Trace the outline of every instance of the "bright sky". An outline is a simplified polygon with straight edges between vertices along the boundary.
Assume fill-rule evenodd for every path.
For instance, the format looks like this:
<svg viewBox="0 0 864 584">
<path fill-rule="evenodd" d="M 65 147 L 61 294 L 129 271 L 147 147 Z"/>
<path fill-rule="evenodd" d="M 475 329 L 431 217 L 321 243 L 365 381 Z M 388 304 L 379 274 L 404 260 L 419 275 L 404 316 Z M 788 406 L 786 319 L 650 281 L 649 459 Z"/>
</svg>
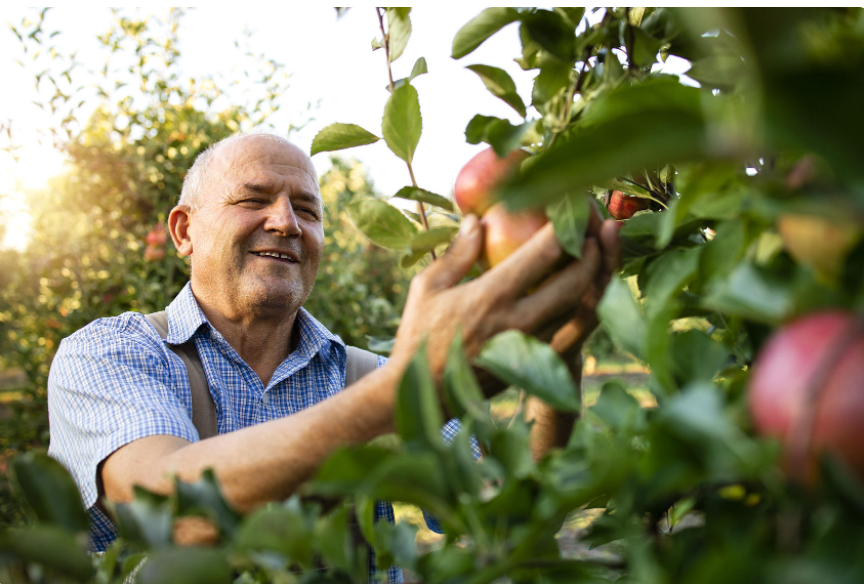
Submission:
<svg viewBox="0 0 864 584">
<path fill-rule="evenodd" d="M 252 30 L 251 49 L 284 63 L 293 77 L 279 113 L 270 120 L 278 128 L 287 128 L 292 121 L 303 122 L 306 103 L 321 101 L 312 121 L 293 138 L 307 153 L 317 131 L 333 122 L 356 123 L 379 136 L 384 105 L 389 96 L 384 51 L 371 51 L 372 36 L 380 36 L 374 7 L 353 8 L 338 21 L 333 8 L 285 3 L 262 9 L 243 10 L 214 8 L 192 9 L 183 17 L 180 35 L 183 72 L 192 76 L 214 74 L 236 57 L 235 40 L 241 39 L 244 28 Z M 458 29 L 482 10 L 481 6 L 465 3 L 446 7 L 420 6 L 411 11 L 413 34 L 403 56 L 393 64 L 395 79 L 408 76 L 417 57 L 426 57 L 429 73 L 413 80 L 419 94 L 424 130 L 415 156 L 414 171 L 419 186 L 446 196 L 450 195 L 455 177 L 462 165 L 484 146 L 466 144 L 463 131 L 474 114 L 494 115 L 516 122 L 520 119 L 510 107 L 488 93 L 479 78 L 464 66 L 479 63 L 503 67 L 513 78 L 525 103 L 529 103 L 534 72 L 524 72 L 512 59 L 521 55 L 517 24 L 511 24 L 471 54 L 456 62 L 450 56 L 452 41 Z M 17 40 L 5 25 L 0 31 L 0 75 L 5 88 L 0 94 L 0 120 L 13 119 L 24 148 L 17 166 L 0 155 L 0 194 L 7 193 L 5 208 L 22 210 L 22 191 L 43 187 L 47 178 L 62 171 L 63 158 L 49 147 L 36 145 L 35 130 L 51 123 L 34 104 L 33 71 L 24 71 L 12 59 L 20 53 Z M 96 69 L 105 60 L 95 36 L 108 30 L 113 17 L 107 8 L 60 8 L 47 12 L 46 27 L 61 29 L 58 45 L 80 49 L 78 59 Z M 411 182 L 404 162 L 394 156 L 381 139 L 377 144 L 341 151 L 364 162 L 378 191 L 388 196 Z M 7 245 L 21 245 L 26 238 L 26 217 L 19 212 L 7 233 Z M 24 8 L 1 8 L 0 22 L 18 24 L 29 11 Z M 320 174 L 329 166 L 327 153 L 313 157 Z"/>
</svg>

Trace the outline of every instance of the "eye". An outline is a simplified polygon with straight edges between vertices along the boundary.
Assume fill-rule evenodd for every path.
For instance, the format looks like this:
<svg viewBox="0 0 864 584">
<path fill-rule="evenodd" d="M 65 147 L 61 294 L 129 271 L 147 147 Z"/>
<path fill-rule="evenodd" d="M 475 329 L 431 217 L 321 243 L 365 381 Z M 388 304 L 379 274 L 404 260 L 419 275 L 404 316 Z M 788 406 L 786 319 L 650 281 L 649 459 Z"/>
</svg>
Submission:
<svg viewBox="0 0 864 584">
<path fill-rule="evenodd" d="M 295 208 L 295 213 L 302 213 L 312 218 L 317 219 L 318 215 L 317 211 L 311 208 L 301 207 L 299 208 Z"/>
</svg>

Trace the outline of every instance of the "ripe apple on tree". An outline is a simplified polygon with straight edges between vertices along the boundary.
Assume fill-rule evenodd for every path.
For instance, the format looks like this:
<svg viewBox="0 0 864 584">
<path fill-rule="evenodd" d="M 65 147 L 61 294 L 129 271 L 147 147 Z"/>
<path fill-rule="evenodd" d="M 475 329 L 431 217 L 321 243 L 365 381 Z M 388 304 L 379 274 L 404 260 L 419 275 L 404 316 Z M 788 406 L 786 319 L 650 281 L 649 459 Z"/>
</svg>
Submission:
<svg viewBox="0 0 864 584">
<path fill-rule="evenodd" d="M 609 196 L 606 205 L 613 218 L 620 220 L 625 220 L 630 218 L 639 211 L 646 210 L 650 207 L 650 200 L 644 198 L 628 195 L 619 190 L 613 190 Z"/>
<path fill-rule="evenodd" d="M 510 212 L 503 203 L 494 203 L 495 191 L 515 170 L 520 163 L 530 155 L 526 152 L 517 149 L 504 158 L 499 158 L 492 148 L 488 148 L 475 156 L 459 171 L 454 188 L 454 199 L 463 213 L 474 213 L 480 215 L 485 226 L 485 237 L 483 253 L 483 263 L 488 269 L 501 262 L 512 253 L 549 221 L 543 211 L 525 211 L 517 213 Z"/>
<path fill-rule="evenodd" d="M 793 477 L 810 484 L 817 475 L 817 455 L 822 451 L 830 451 L 842 460 L 859 476 L 864 478 L 864 360 L 864 334 L 854 314 L 835 310 L 812 313 L 779 329 L 763 348 L 754 365 L 749 385 L 749 408 L 755 427 L 760 434 L 777 438 L 784 446 L 786 471 Z"/>
<path fill-rule="evenodd" d="M 162 223 L 158 223 L 146 234 L 145 239 L 146 243 L 150 246 L 156 247 L 165 246 L 167 242 L 167 233 Z"/>
<path fill-rule="evenodd" d="M 491 147 L 480 152 L 465 164 L 457 176 L 454 188 L 454 198 L 461 211 L 465 214 L 473 213 L 481 217 L 493 204 L 495 191 L 518 167 L 521 162 L 530 156 L 527 152 L 518 149 L 513 151 L 504 158 L 500 158 Z"/>
</svg>

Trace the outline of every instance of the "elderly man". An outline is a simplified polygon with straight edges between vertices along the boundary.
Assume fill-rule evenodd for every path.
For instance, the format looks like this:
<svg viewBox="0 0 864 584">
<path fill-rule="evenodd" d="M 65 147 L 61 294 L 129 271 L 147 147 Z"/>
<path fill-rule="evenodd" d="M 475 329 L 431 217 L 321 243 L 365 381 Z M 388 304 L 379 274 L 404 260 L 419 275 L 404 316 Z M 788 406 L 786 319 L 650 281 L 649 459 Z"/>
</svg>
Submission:
<svg viewBox="0 0 864 584">
<path fill-rule="evenodd" d="M 313 286 L 324 246 L 323 211 L 316 173 L 309 158 L 299 148 L 276 136 L 257 134 L 228 138 L 199 156 L 186 178 L 180 202 L 169 214 L 170 233 L 179 252 L 191 258 L 191 281 L 167 309 L 168 333 L 165 341 L 141 314 L 131 312 L 94 322 L 63 341 L 53 363 L 49 381 L 50 453 L 72 471 L 93 523 L 93 548 L 100 551 L 116 536 L 112 525 L 100 508 L 99 499 L 130 501 L 135 484 L 163 494 L 173 491 L 172 475 L 186 481 L 197 480 L 204 469 L 213 468 L 229 501 L 241 511 L 290 496 L 337 447 L 364 442 L 394 429 L 394 394 L 406 366 L 424 338 L 433 374 L 439 375 L 458 324 L 470 357 L 476 355 L 483 342 L 503 329 L 516 328 L 552 338 L 557 349 L 572 356 L 593 325 L 592 307 L 615 261 L 618 230 L 606 223 L 587 241 L 582 261 L 571 263 L 529 296 L 525 292 L 539 285 L 563 254 L 550 227 L 544 229 L 505 262 L 472 282 L 457 285 L 481 254 L 482 227 L 476 217 L 467 216 L 449 252 L 413 280 L 390 360 L 381 359 L 378 369 L 345 388 L 345 345 L 301 308 Z M 202 441 L 192 422 L 190 386 L 184 364 L 169 348 L 192 340 L 198 352 L 217 411 L 218 435 Z M 538 452 L 559 441 L 567 421 L 544 407 L 533 407 L 535 442 Z"/>
</svg>

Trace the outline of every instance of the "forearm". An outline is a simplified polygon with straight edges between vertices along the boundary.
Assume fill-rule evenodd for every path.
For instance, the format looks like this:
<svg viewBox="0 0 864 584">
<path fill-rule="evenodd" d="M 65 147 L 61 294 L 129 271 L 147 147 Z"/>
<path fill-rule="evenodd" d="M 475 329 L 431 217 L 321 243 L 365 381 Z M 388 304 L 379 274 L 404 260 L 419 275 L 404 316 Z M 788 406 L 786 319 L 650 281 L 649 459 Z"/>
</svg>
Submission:
<svg viewBox="0 0 864 584">
<path fill-rule="evenodd" d="M 106 492 L 111 499 L 128 500 L 132 495 L 132 485 L 137 484 L 160 493 L 170 493 L 173 489 L 173 475 L 184 481 L 197 481 L 205 469 L 213 468 L 226 498 L 237 510 L 248 511 L 265 502 L 287 498 L 305 481 L 313 475 L 324 459 L 341 446 L 364 443 L 381 434 L 392 431 L 394 400 L 403 369 L 396 363 L 388 363 L 330 399 L 287 417 L 252 426 L 195 443 L 189 443 L 180 439 L 168 443 L 147 468 L 146 472 L 136 470 L 134 465 L 121 481 L 123 488 L 117 488 L 116 475 L 113 490 L 106 474 Z"/>
</svg>

